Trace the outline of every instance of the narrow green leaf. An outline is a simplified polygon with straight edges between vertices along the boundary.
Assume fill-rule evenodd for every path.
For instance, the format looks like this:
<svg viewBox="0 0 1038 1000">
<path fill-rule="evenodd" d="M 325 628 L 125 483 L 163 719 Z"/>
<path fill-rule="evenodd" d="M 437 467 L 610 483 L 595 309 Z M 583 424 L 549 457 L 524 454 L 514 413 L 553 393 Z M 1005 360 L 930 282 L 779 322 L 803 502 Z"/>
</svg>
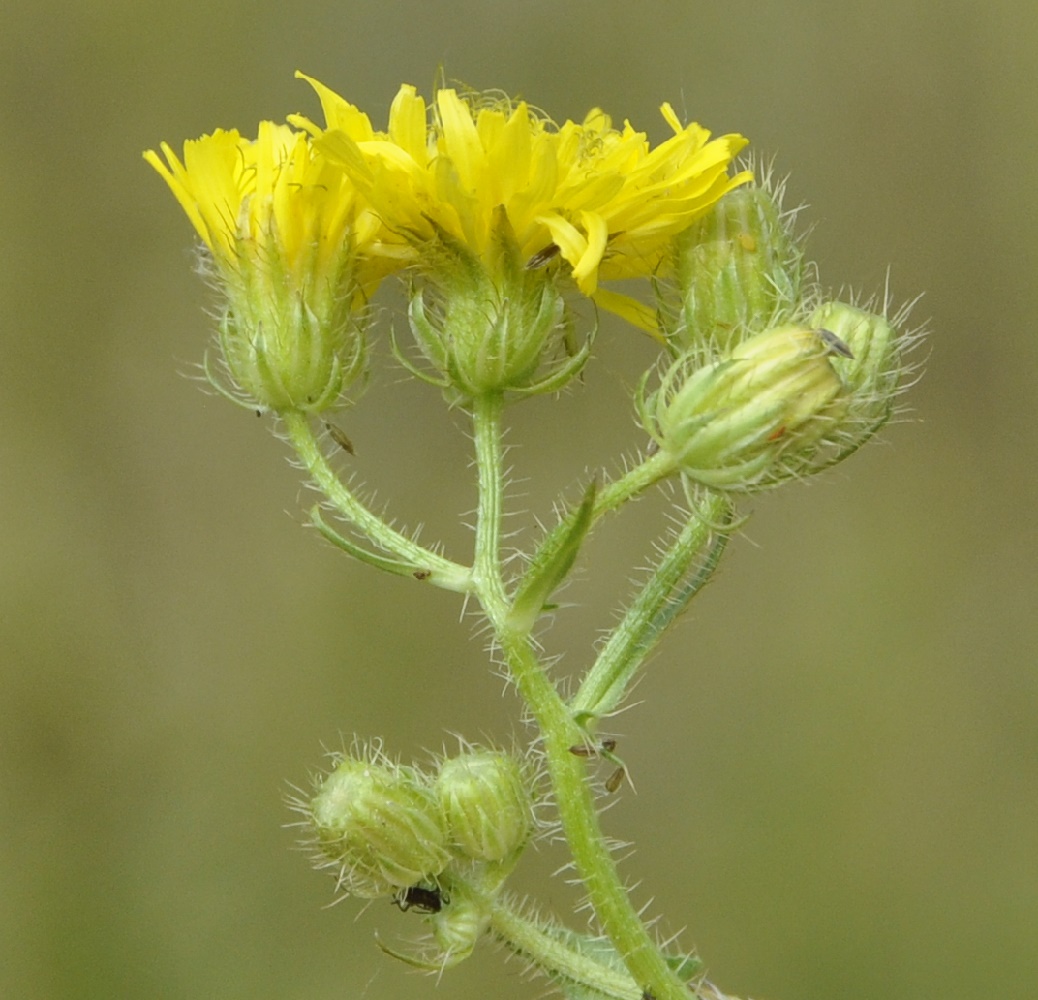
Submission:
<svg viewBox="0 0 1038 1000">
<path fill-rule="evenodd" d="M 328 525 L 322 516 L 319 507 L 315 506 L 311 511 L 311 520 L 319 532 L 331 543 L 356 559 L 381 570 L 398 575 L 414 575 L 421 572 L 421 568 L 409 563 L 387 557 L 361 547 L 341 535 Z"/>
<path fill-rule="evenodd" d="M 553 593 L 569 573 L 591 525 L 596 493 L 596 484 L 593 480 L 589 485 L 580 505 L 567 519 L 568 523 L 563 531 L 549 536 L 549 541 L 534 556 L 516 595 L 509 617 L 512 625 L 525 631 L 530 628 L 544 609 Z"/>
</svg>

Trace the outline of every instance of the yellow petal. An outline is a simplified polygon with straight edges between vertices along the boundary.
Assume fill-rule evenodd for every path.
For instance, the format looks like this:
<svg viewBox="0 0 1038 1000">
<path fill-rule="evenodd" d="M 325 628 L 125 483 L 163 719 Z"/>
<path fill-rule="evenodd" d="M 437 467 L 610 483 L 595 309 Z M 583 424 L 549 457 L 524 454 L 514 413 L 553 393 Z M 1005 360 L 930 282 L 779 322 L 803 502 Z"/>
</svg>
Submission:
<svg viewBox="0 0 1038 1000">
<path fill-rule="evenodd" d="M 390 107 L 388 134 L 390 141 L 402 150 L 418 164 L 424 166 L 428 159 L 428 142 L 427 109 L 424 99 L 418 96 L 414 87 L 409 85 L 402 85 Z"/>
<path fill-rule="evenodd" d="M 546 226 L 551 234 L 552 240 L 560 249 L 560 255 L 574 267 L 580 261 L 587 249 L 588 243 L 584 235 L 571 223 L 560 215 L 543 215 L 538 217 L 537 221 Z"/>
<path fill-rule="evenodd" d="M 368 116 L 323 84 L 297 70 L 295 76 L 308 82 L 318 95 L 326 121 L 326 128 L 341 130 L 356 140 L 361 141 L 372 138 L 374 134 Z"/>
<path fill-rule="evenodd" d="M 480 179 L 483 156 L 483 151 L 469 106 L 453 90 L 439 90 L 437 97 L 437 106 L 444 152 L 456 170 L 462 190 L 469 194 L 474 192 Z"/>
<path fill-rule="evenodd" d="M 591 212 L 581 212 L 581 220 L 587 233 L 587 246 L 579 261 L 573 267 L 573 277 L 581 291 L 588 295 L 593 293 L 597 285 L 597 270 L 605 251 L 609 235 L 608 224 L 601 215 Z"/>
<path fill-rule="evenodd" d="M 592 297 L 599 306 L 619 316 L 645 332 L 661 343 L 667 343 L 659 330 L 655 309 L 628 296 L 599 287 Z"/>
</svg>

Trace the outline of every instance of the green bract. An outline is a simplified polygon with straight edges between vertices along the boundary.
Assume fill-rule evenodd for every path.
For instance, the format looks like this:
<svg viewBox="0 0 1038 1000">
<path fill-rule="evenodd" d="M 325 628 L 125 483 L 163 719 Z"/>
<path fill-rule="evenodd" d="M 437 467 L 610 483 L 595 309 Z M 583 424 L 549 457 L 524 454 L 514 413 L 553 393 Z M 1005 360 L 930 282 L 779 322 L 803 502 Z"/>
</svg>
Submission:
<svg viewBox="0 0 1038 1000">
<path fill-rule="evenodd" d="M 430 257 L 436 263 L 422 268 L 425 279 L 410 300 L 410 321 L 417 343 L 438 374 L 430 380 L 442 385 L 451 400 L 467 401 L 489 393 L 506 392 L 526 394 L 559 390 L 578 373 L 589 357 L 589 344 L 571 355 L 567 354 L 569 330 L 566 306 L 555 276 L 543 268 L 526 268 L 505 215 L 499 211 L 488 251 L 482 258 L 448 233 L 438 232 Z"/>
</svg>

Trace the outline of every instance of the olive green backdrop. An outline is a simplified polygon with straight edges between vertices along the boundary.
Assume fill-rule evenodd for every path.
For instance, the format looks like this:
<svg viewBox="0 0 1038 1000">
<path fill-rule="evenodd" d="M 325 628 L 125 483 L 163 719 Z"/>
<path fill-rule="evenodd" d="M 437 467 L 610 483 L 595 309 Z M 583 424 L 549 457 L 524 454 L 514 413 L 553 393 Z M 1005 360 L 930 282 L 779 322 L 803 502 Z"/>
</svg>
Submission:
<svg viewBox="0 0 1038 1000">
<path fill-rule="evenodd" d="M 889 266 L 895 300 L 927 292 L 914 317 L 932 321 L 927 377 L 910 396 L 915 416 L 823 481 L 760 499 L 722 574 L 649 669 L 632 708 L 614 723 L 636 784 L 606 816 L 609 831 L 640 846 L 625 868 L 668 932 L 683 926 L 726 991 L 777 1000 L 1031 999 L 1038 994 L 1038 674 L 1036 663 L 1036 163 L 1038 7 L 1020 3 L 552 2 L 27 2 L 7 2 L 0 19 L 0 995 L 11 998 L 423 998 L 530 998 L 544 991 L 489 947 L 436 984 L 379 955 L 372 935 L 407 936 L 419 923 L 381 903 L 326 908 L 332 887 L 295 850 L 282 799 L 345 735 L 382 736 L 391 752 L 418 757 L 456 732 L 505 740 L 520 732 L 515 699 L 492 674 L 454 597 L 353 566 L 300 527 L 311 498 L 263 422 L 191 382 L 210 333 L 206 290 L 192 273 L 192 231 L 162 183 L 139 157 L 142 148 L 317 107 L 293 69 L 317 75 L 382 121 L 401 80 L 430 90 L 439 69 L 474 86 L 520 93 L 561 120 L 599 104 L 663 139 L 662 100 L 717 131 L 741 130 L 776 161 L 816 227 L 809 246 L 828 284 L 881 289 Z M 385 368 L 345 423 L 357 447 L 356 469 L 397 514 L 464 552 L 472 497 L 462 423 L 442 412 L 437 395 Z M 598 362 L 574 396 L 523 404 L 511 440 L 530 519 L 583 472 L 638 440 L 624 394 L 650 356 L 638 335 L 605 321 Z M 576 671 L 643 553 L 657 508 L 647 502 L 597 535 L 568 614 L 549 637 Z M 562 856 L 544 846 L 523 863 L 516 884 L 567 912 L 574 896 L 551 872 Z"/>
</svg>

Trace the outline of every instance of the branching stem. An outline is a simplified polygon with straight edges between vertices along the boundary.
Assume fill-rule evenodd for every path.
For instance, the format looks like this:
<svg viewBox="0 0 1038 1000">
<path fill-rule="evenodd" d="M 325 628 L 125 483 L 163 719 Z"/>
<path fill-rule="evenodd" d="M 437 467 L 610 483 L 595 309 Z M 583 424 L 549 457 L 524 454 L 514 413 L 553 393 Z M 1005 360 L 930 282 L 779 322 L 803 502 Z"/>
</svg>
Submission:
<svg viewBox="0 0 1038 1000">
<path fill-rule="evenodd" d="M 475 447 L 480 491 L 476 537 L 476 592 L 495 631 L 496 640 L 513 679 L 540 729 L 562 828 L 597 919 L 626 964 L 633 979 L 658 1000 L 687 1000 L 687 988 L 671 969 L 637 913 L 621 879 L 602 832 L 584 762 L 568 748 L 583 741 L 583 732 L 537 658 L 529 631 L 519 631 L 510 623 L 508 602 L 502 579 L 499 550 L 502 488 L 501 396 L 489 396 L 473 402 Z M 618 503 L 621 492 L 615 485 L 603 510 Z"/>
</svg>

